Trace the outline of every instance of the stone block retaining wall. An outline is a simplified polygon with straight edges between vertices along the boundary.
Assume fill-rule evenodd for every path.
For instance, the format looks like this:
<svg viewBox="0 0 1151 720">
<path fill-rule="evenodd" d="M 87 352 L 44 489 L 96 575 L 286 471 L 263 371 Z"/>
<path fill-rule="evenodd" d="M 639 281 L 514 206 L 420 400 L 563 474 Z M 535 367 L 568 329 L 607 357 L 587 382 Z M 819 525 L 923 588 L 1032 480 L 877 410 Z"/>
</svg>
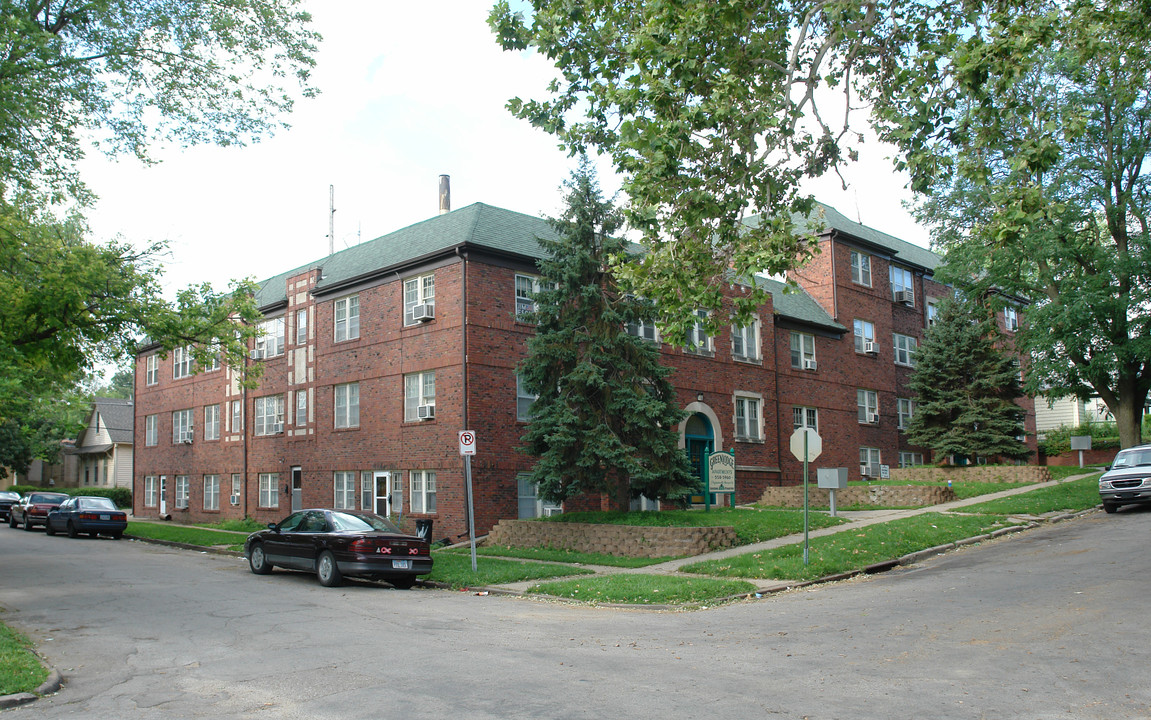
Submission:
<svg viewBox="0 0 1151 720">
<path fill-rule="evenodd" d="M 836 508 L 859 505 L 918 507 L 938 504 L 958 499 L 952 489 L 940 486 L 908 486 L 873 485 L 869 486 L 850 486 L 846 489 L 836 491 Z M 795 486 L 766 488 L 758 504 L 776 507 L 803 508 L 803 488 Z M 829 490 L 809 486 L 809 501 L 812 506 L 823 507 L 829 506 Z"/>
<path fill-rule="evenodd" d="M 582 552 L 649 558 L 673 556 L 696 555 L 710 551 L 734 546 L 737 542 L 734 527 L 655 527 L 593 524 L 503 519 L 488 534 L 487 544 L 517 547 L 545 547 Z"/>
<path fill-rule="evenodd" d="M 934 467 L 892 468 L 890 472 L 891 480 L 914 481 L 946 482 L 950 479 L 954 482 L 1048 482 L 1052 479 L 1046 467 L 1024 465 L 1016 466 L 977 466 L 960 467 Z"/>
</svg>

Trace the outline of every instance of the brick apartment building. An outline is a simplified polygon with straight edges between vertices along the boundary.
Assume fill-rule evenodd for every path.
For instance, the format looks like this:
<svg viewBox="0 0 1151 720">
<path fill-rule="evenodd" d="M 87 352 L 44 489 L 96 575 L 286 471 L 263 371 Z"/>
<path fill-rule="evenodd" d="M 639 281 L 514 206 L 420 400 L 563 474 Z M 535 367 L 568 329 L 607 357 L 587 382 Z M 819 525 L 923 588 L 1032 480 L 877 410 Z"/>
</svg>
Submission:
<svg viewBox="0 0 1151 720">
<path fill-rule="evenodd" d="M 554 233 L 542 219 L 477 203 L 403 229 L 263 281 L 257 299 L 265 317 L 265 336 L 253 349 L 251 362 L 264 363 L 259 389 L 243 391 L 225 366 L 193 370 L 189 354 L 179 349 L 162 359 L 156 346 L 141 348 L 136 367 L 134 513 L 200 522 L 249 515 L 261 521 L 276 521 L 295 508 L 315 506 L 375 509 L 411 528 L 415 518 L 433 519 L 436 538 L 461 536 L 467 528 L 464 469 L 456 433 L 467 428 L 478 436 L 472 471 L 476 530 L 482 535 L 501 518 L 532 517 L 551 512 L 523 478 L 532 460 L 516 451 L 533 400 L 519 387 L 514 369 L 534 328 L 516 318 L 531 306 L 540 238 Z M 711 449 L 735 450 L 738 503 L 755 502 L 767 486 L 802 482 L 802 467 L 788 451 L 789 436 L 800 424 L 815 427 L 824 441 L 819 467 L 848 467 L 853 478 L 879 474 L 880 467 L 923 463 L 930 454 L 909 444 L 901 429 L 915 408 L 906 389 L 916 347 L 947 288 L 931 280 L 938 258 L 933 253 L 862 225 L 824 205 L 819 254 L 795 276 L 800 292 L 760 278 L 772 295 L 753 324 L 705 338 L 700 331 L 689 349 L 661 344 L 656 327 L 627 328 L 657 343 L 688 417 L 677 430 L 693 463 Z M 1011 330 L 1015 311 L 1008 309 L 999 318 Z M 1034 430 L 1034 409 L 1028 400 L 1028 430 Z"/>
</svg>

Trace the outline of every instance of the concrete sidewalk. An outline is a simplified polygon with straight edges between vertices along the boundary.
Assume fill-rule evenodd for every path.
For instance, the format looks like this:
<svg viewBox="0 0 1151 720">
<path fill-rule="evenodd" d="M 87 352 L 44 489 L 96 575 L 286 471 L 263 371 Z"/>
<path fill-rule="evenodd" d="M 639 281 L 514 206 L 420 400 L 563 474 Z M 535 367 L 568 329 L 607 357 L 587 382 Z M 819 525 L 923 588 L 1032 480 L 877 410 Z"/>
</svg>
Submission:
<svg viewBox="0 0 1151 720">
<path fill-rule="evenodd" d="M 857 530 L 871 525 L 933 512 L 959 512 L 965 507 L 1001 498 L 1008 497 L 1080 479 L 1094 472 L 1071 476 L 1065 479 L 1032 485 L 921 508 L 856 511 L 839 511 L 836 515 L 850 521 L 836 526 L 809 531 L 808 538 L 815 538 Z M 578 565 L 580 569 L 592 569 L 596 575 L 633 574 L 676 575 L 683 566 L 710 560 L 719 560 L 803 542 L 803 533 L 799 533 L 752 544 L 743 545 L 639 568 L 622 568 L 610 566 Z M 811 581 L 787 580 L 749 580 L 757 585 L 757 592 L 769 593 L 809 583 Z M 486 587 L 488 591 L 510 594 L 521 594 L 541 581 L 533 580 Z M 1012 516 L 1018 519 L 1036 521 L 1043 519 L 1028 516 Z M 820 510 L 821 515 L 828 512 Z"/>
</svg>

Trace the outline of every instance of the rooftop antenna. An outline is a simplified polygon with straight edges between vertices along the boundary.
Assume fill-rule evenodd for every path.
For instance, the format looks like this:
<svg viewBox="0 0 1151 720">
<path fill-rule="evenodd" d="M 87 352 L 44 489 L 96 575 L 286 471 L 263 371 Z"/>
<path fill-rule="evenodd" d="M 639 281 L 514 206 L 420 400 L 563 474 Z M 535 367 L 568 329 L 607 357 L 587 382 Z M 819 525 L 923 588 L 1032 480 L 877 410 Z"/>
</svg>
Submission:
<svg viewBox="0 0 1151 720">
<path fill-rule="evenodd" d="M 334 202 L 334 183 L 329 188 L 329 231 L 328 235 L 329 243 L 329 255 L 334 255 L 334 217 L 335 213 Z"/>
</svg>

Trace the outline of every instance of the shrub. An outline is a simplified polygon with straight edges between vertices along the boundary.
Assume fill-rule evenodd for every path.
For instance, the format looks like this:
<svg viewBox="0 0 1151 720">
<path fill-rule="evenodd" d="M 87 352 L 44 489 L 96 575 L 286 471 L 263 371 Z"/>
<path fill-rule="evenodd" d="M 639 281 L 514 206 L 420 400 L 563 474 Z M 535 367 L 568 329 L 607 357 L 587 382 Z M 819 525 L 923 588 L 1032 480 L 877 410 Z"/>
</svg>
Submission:
<svg viewBox="0 0 1151 720">
<path fill-rule="evenodd" d="M 1070 436 L 1092 436 L 1092 449 L 1118 449 L 1120 446 L 1117 428 L 1114 422 L 1093 422 L 1089 421 L 1076 426 L 1063 426 L 1046 432 L 1044 440 L 1039 443 L 1040 450 L 1049 456 L 1070 452 Z M 1141 434 L 1143 442 L 1151 442 L 1151 414 L 1143 417 Z"/>
<path fill-rule="evenodd" d="M 31 492 L 59 492 L 74 496 L 91 496 L 108 497 L 120 508 L 129 508 L 132 504 L 132 489 L 122 487 L 108 488 L 85 487 L 75 488 L 44 487 L 28 485 L 14 485 L 9 490 L 25 495 Z"/>
</svg>

